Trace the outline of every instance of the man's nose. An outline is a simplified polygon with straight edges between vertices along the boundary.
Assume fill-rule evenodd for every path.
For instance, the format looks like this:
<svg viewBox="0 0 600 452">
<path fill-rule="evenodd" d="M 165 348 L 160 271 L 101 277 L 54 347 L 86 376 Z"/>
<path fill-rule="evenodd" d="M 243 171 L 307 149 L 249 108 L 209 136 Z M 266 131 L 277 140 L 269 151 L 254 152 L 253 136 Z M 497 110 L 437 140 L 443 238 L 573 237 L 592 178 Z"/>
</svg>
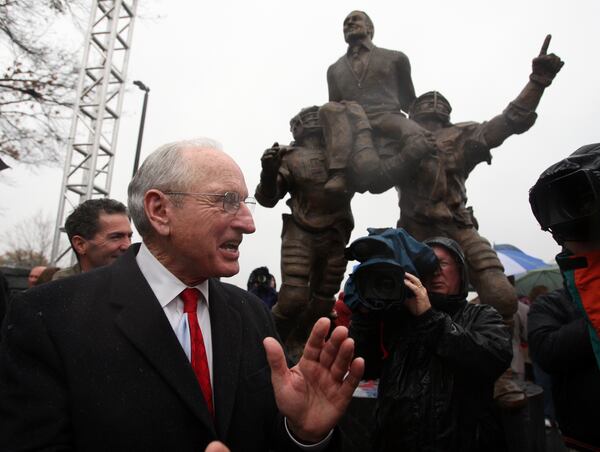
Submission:
<svg viewBox="0 0 600 452">
<path fill-rule="evenodd" d="M 240 205 L 240 208 L 236 214 L 235 219 L 235 227 L 240 229 L 244 234 L 250 234 L 255 232 L 256 228 L 253 219 L 252 213 L 249 208 L 243 201 Z"/>
<path fill-rule="evenodd" d="M 131 238 L 130 236 L 126 236 L 121 240 L 119 248 L 120 250 L 125 251 L 128 249 L 131 244 Z"/>
</svg>

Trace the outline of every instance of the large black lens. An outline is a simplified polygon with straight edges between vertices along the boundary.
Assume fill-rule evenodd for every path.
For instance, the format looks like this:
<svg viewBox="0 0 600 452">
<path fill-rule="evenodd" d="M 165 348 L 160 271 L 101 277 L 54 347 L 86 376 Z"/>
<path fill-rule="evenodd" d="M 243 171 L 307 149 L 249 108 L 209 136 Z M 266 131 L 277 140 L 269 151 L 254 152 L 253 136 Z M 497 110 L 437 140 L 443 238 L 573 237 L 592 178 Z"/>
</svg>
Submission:
<svg viewBox="0 0 600 452">
<path fill-rule="evenodd" d="M 551 229 L 559 225 L 588 217 L 600 210 L 600 199 L 593 179 L 594 175 L 586 170 L 579 170 L 556 179 L 548 183 L 535 186 L 531 192 L 530 199 L 533 211 L 543 229 Z"/>
<path fill-rule="evenodd" d="M 361 269 L 355 273 L 356 288 L 359 296 L 370 309 L 382 309 L 387 305 L 394 302 L 400 302 L 404 300 L 406 296 L 406 288 L 404 284 L 404 272 L 400 266 L 382 263 L 382 264 L 371 265 Z"/>
<path fill-rule="evenodd" d="M 399 294 L 401 294 L 403 285 L 401 281 L 398 280 L 397 275 L 390 272 L 381 272 L 374 275 L 368 285 L 367 289 L 368 293 L 365 295 L 370 298 L 374 298 L 386 300 L 392 300 L 398 298 Z"/>
<path fill-rule="evenodd" d="M 590 174 L 584 170 L 579 170 L 575 172 L 551 182 L 548 186 L 547 196 L 548 216 L 549 226 L 551 226 L 570 221 L 590 216 L 598 210 L 599 206 L 599 201 L 595 192 L 593 182 L 590 178 Z"/>
</svg>

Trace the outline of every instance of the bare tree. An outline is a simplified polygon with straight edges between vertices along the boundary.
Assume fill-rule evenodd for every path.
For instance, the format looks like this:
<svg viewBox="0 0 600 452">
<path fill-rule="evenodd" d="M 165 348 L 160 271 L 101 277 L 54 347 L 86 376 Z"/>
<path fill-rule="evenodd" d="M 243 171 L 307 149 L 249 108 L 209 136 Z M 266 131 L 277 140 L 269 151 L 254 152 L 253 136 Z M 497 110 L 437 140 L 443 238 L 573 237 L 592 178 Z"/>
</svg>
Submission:
<svg viewBox="0 0 600 452">
<path fill-rule="evenodd" d="M 66 44 L 70 39 L 62 39 L 56 28 L 68 28 L 64 17 L 74 18 L 70 25 L 75 25 L 79 19 L 71 7 L 77 0 L 0 0 L 0 45 L 4 44 L 0 49 L 0 158 L 8 158 L 21 163 L 38 165 L 56 163 L 65 145 L 77 78 L 77 52 L 67 48 Z M 76 28 L 71 27 L 70 32 Z"/>
<path fill-rule="evenodd" d="M 0 266 L 16 268 L 31 268 L 37 266 L 47 266 L 49 262 L 46 257 L 36 252 L 30 250 L 16 249 L 18 250 L 9 251 L 0 256 Z"/>
<path fill-rule="evenodd" d="M 35 215 L 18 223 L 13 229 L 3 234 L 2 241 L 5 250 L 4 254 L 0 257 L 0 265 L 15 267 L 28 267 L 38 265 L 45 265 L 49 262 L 49 258 L 52 242 L 54 221 L 40 210 Z"/>
</svg>

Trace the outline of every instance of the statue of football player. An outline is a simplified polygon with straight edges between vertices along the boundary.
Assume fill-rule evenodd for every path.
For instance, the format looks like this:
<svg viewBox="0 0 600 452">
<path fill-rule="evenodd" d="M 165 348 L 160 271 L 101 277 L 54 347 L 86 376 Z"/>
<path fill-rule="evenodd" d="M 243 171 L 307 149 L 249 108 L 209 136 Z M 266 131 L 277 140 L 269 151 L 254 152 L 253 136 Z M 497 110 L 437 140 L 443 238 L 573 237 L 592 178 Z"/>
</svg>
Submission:
<svg viewBox="0 0 600 452">
<path fill-rule="evenodd" d="M 354 192 L 347 188 L 334 196 L 324 188 L 328 180 L 328 158 L 322 129 L 319 119 L 319 107 L 314 106 L 304 109 L 290 121 L 291 130 L 295 141 L 289 146 L 280 146 L 276 143 L 265 151 L 261 159 L 262 167 L 260 182 L 256 189 L 255 196 L 260 205 L 272 207 L 289 192 L 291 198 L 287 201 L 292 213 L 283 215 L 281 262 L 282 281 L 277 303 L 272 310 L 279 333 L 291 358 L 299 358 L 304 343 L 313 324 L 320 316 L 330 316 L 334 303 L 334 296 L 339 290 L 347 264 L 344 252 L 354 225 L 350 204 Z"/>
<path fill-rule="evenodd" d="M 466 207 L 467 198 L 465 183 L 469 174 L 477 164 L 484 161 L 491 163 L 490 150 L 499 146 L 511 135 L 525 132 L 533 125 L 537 117 L 535 110 L 544 92 L 564 64 L 555 54 L 546 54 L 550 39 L 549 34 L 545 40 L 540 55 L 533 60 L 532 71 L 528 82 L 520 93 L 502 113 L 485 122 L 465 122 L 454 124 L 450 122 L 451 106 L 445 97 L 434 91 L 423 94 L 416 99 L 409 111 L 409 118 L 432 133 L 439 150 L 432 158 L 437 161 L 433 164 L 426 158 L 410 172 L 410 177 L 399 178 L 396 185 L 399 195 L 400 217 L 397 226 L 405 229 L 418 240 L 434 236 L 447 236 L 457 241 L 465 252 L 471 282 L 479 294 L 481 302 L 494 306 L 509 324 L 517 307 L 516 294 L 503 272 L 503 267 L 489 242 L 478 234 L 478 226 L 470 207 Z"/>
</svg>

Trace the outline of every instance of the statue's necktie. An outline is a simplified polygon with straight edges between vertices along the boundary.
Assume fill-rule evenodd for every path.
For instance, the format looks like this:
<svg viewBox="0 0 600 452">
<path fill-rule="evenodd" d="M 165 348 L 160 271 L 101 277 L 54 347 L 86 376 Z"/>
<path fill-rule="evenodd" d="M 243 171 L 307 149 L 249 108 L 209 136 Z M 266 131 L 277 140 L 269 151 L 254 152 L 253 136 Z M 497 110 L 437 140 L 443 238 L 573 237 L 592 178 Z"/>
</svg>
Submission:
<svg viewBox="0 0 600 452">
<path fill-rule="evenodd" d="M 180 297 L 184 303 L 184 312 L 188 317 L 191 347 L 191 364 L 200 386 L 202 392 L 207 404 L 209 411 L 214 419 L 214 410 L 209 368 L 202 332 L 198 323 L 197 310 L 198 299 L 201 293 L 195 288 L 187 288 L 181 292 Z"/>
<path fill-rule="evenodd" d="M 359 49 L 357 49 L 352 52 L 351 57 L 351 65 L 353 70 L 355 74 L 358 79 L 362 79 L 363 74 L 364 70 L 364 64 L 361 58 L 360 54 Z"/>
</svg>

